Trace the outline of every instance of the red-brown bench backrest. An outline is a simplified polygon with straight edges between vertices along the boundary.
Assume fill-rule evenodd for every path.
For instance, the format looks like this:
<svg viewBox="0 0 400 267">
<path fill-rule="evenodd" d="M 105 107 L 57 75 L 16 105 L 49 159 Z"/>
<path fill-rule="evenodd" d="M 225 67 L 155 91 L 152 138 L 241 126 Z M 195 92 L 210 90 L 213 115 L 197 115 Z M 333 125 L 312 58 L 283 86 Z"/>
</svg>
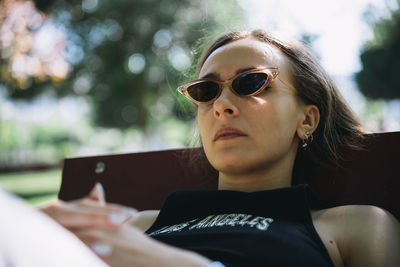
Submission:
<svg viewBox="0 0 400 267">
<path fill-rule="evenodd" d="M 171 191 L 179 189 L 217 189 L 217 173 L 209 167 L 197 169 L 189 167 L 187 149 L 158 151 L 65 159 L 64 164 L 61 189 L 58 197 L 63 200 L 71 200 L 86 196 L 96 182 L 100 182 L 105 189 L 107 201 L 132 206 L 140 210 L 160 208 L 165 198 Z M 341 205 L 346 204 L 366 204 L 379 206 L 391 212 L 400 220 L 400 132 L 368 134 L 365 150 L 347 152 L 346 158 L 348 158 L 342 169 L 333 170 L 320 170 L 313 177 L 309 177 L 308 182 L 313 189 L 323 198 Z"/>
</svg>

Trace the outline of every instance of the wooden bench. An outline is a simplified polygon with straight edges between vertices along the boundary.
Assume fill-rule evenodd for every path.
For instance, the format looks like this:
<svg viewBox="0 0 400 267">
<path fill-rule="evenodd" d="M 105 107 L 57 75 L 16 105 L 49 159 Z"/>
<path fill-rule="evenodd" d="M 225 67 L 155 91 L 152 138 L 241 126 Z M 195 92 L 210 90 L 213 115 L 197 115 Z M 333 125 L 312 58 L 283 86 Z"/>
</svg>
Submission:
<svg viewBox="0 0 400 267">
<path fill-rule="evenodd" d="M 105 187 L 106 201 L 134 207 L 140 210 L 160 208 L 165 198 L 171 191 L 179 189 L 217 189 L 217 173 L 209 166 L 198 168 L 188 167 L 188 149 L 169 150 L 122 154 L 97 156 L 65 159 L 62 176 L 62 182 L 58 197 L 63 200 L 72 200 L 86 196 L 97 181 Z M 366 134 L 365 149 L 358 151 L 348 151 L 343 168 L 334 170 L 318 170 L 307 181 L 320 197 L 339 205 L 350 204 L 366 204 L 379 206 L 389 211 L 400 221 L 400 132 Z"/>
</svg>

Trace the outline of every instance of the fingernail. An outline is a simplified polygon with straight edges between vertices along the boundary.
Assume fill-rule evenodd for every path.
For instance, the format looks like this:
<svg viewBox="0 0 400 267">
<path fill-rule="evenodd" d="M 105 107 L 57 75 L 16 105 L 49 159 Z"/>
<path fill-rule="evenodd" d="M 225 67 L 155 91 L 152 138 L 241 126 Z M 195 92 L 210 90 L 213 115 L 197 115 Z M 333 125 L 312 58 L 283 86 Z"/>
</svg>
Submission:
<svg viewBox="0 0 400 267">
<path fill-rule="evenodd" d="M 121 212 L 113 212 L 108 215 L 108 220 L 110 223 L 119 225 L 122 224 L 128 220 L 131 216 L 132 215 L 127 213 Z"/>
<path fill-rule="evenodd" d="M 100 202 L 104 204 L 105 202 L 105 192 L 103 187 L 101 183 L 97 182 L 96 182 L 95 186 L 98 192 L 98 197 Z"/>
<path fill-rule="evenodd" d="M 135 216 L 138 212 L 139 211 L 135 209 L 130 207 L 126 207 L 122 208 L 122 210 L 123 212 L 132 215 L 130 216 Z"/>
<path fill-rule="evenodd" d="M 96 242 L 91 245 L 91 248 L 97 255 L 102 256 L 107 256 L 111 255 L 112 251 L 112 246 L 110 244 L 101 242 Z"/>
</svg>

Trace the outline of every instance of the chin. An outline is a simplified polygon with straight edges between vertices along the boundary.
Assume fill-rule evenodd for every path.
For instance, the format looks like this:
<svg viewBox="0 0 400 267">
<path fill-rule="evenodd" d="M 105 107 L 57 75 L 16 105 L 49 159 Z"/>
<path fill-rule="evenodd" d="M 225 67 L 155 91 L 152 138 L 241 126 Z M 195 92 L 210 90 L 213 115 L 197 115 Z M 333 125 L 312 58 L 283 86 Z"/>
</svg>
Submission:
<svg viewBox="0 0 400 267">
<path fill-rule="evenodd" d="M 246 170 L 251 169 L 252 165 L 258 160 L 253 157 L 255 157 L 254 153 L 250 153 L 249 147 L 244 148 L 242 147 L 228 146 L 226 147 L 216 149 L 214 148 L 208 149 L 210 150 L 205 149 L 206 155 L 208 160 L 215 169 L 221 172 L 229 172 L 240 173 Z"/>
<path fill-rule="evenodd" d="M 217 159 L 211 162 L 212 166 L 217 170 L 220 172 L 235 173 L 242 173 L 247 171 L 245 170 L 251 169 L 251 164 L 249 164 L 248 159 L 248 158 L 241 156 L 242 157 L 236 156 L 223 156 L 225 157 L 220 157 Z"/>
</svg>

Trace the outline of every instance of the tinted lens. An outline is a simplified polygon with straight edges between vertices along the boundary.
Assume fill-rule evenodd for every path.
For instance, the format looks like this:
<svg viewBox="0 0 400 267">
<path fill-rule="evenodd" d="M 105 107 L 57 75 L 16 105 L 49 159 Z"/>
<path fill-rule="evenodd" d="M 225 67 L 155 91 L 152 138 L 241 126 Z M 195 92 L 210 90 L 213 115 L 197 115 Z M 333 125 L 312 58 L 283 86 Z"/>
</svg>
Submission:
<svg viewBox="0 0 400 267">
<path fill-rule="evenodd" d="M 219 86 L 217 83 L 210 81 L 203 81 L 190 86 L 187 90 L 188 94 L 195 100 L 201 102 L 207 102 L 211 100 L 217 96 L 218 92 Z"/>
<path fill-rule="evenodd" d="M 255 92 L 259 89 L 266 83 L 268 79 L 268 75 L 265 73 L 247 73 L 249 74 L 245 74 L 241 75 L 234 80 L 232 84 L 233 89 L 240 95 L 249 95 Z"/>
</svg>

